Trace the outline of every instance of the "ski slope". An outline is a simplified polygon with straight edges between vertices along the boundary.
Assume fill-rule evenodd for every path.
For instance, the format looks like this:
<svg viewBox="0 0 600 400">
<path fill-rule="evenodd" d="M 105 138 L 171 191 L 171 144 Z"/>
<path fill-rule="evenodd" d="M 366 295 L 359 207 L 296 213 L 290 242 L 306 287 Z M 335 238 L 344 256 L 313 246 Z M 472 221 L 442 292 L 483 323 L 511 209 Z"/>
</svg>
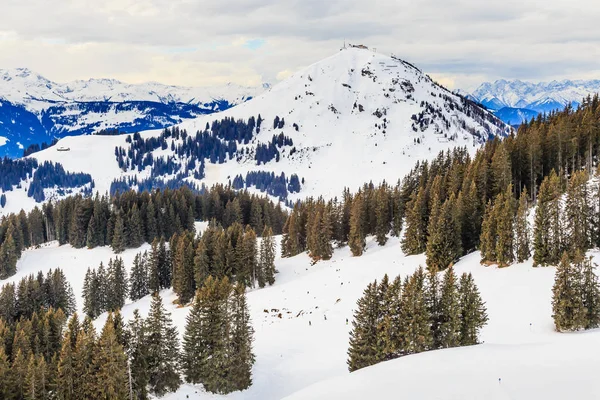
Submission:
<svg viewBox="0 0 600 400">
<path fill-rule="evenodd" d="M 432 400 L 445 399 L 591 399 L 600 398 L 600 384 L 596 377 L 600 361 L 600 330 L 566 334 L 555 333 L 551 316 L 551 291 L 555 268 L 532 268 L 532 260 L 502 269 L 480 266 L 478 252 L 464 257 L 455 266 L 457 274 L 472 272 L 488 310 L 489 322 L 481 334 L 482 345 L 435 351 L 400 358 L 352 373 L 347 372 L 346 363 L 350 324 L 356 302 L 367 284 L 385 274 L 406 276 L 425 263 L 425 256 L 403 256 L 398 239 L 391 238 L 386 246 L 380 247 L 370 237 L 363 257 L 352 257 L 348 248 L 336 249 L 331 260 L 312 265 L 306 253 L 287 259 L 276 259 L 277 281 L 271 288 L 249 290 L 248 299 L 255 335 L 254 347 L 256 362 L 253 371 L 253 385 L 250 389 L 225 396 L 210 395 L 197 386 L 183 385 L 178 392 L 163 397 L 168 400 L 191 399 L 361 399 L 370 398 L 383 399 L 402 398 Z M 107 248 L 74 250 L 70 246 L 52 246 L 26 251 L 18 264 L 18 273 L 8 281 L 15 281 L 30 273 L 61 266 L 71 283 L 81 310 L 81 287 L 86 269 L 107 261 L 114 254 Z M 189 307 L 179 308 L 173 304 L 175 296 L 170 289 L 161 293 L 181 335 Z M 149 310 L 150 300 L 148 296 L 136 302 L 126 304 L 123 310 L 124 318 L 129 319 L 137 307 L 144 317 Z M 149 247 L 145 245 L 139 250 L 128 250 L 121 255 L 129 271 L 135 253 Z M 107 317 L 105 313 L 95 323 L 99 330 Z M 600 252 L 592 252 L 596 261 L 600 263 Z M 204 229 L 205 224 L 198 224 L 198 230 Z"/>
</svg>

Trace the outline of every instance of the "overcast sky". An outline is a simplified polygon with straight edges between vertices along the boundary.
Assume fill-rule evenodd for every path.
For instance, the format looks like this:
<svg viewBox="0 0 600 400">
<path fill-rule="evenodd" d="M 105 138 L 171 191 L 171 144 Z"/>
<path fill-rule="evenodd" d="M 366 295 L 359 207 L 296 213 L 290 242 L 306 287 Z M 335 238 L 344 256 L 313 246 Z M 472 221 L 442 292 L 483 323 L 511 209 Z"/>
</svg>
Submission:
<svg viewBox="0 0 600 400">
<path fill-rule="evenodd" d="M 55 81 L 108 77 L 134 83 L 150 81 L 189 86 L 210 86 L 233 82 L 245 85 L 255 85 L 265 82 L 275 83 L 291 73 L 338 51 L 344 40 L 354 43 L 363 43 L 383 53 L 392 53 L 416 64 L 446 86 L 471 89 L 482 81 L 504 78 L 536 81 L 569 78 L 600 78 L 600 5 L 597 0 L 514 0 L 490 2 L 479 0 L 122 0 L 2 0 L 0 7 L 0 68 L 27 67 Z"/>
</svg>

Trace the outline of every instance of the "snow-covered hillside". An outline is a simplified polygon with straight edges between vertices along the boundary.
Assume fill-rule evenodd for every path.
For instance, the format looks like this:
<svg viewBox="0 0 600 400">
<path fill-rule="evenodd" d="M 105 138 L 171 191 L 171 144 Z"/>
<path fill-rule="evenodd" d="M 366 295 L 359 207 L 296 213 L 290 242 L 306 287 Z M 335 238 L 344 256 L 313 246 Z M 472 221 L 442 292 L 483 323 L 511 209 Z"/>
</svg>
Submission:
<svg viewBox="0 0 600 400">
<path fill-rule="evenodd" d="M 506 122 L 515 124 L 517 119 L 527 120 L 531 119 L 532 114 L 544 113 L 563 108 L 569 103 L 576 107 L 586 96 L 600 93 L 600 80 L 567 80 L 535 83 L 516 80 L 509 81 L 505 80 L 498 80 L 494 82 L 484 82 L 468 96 L 491 110 L 498 111 L 497 115 Z"/>
<path fill-rule="evenodd" d="M 367 284 L 385 274 L 407 276 L 425 261 L 424 256 L 403 256 L 397 239 L 392 238 L 385 247 L 379 247 L 372 238 L 368 240 L 367 250 L 362 257 L 352 257 L 348 248 L 337 249 L 332 260 L 312 265 L 306 253 L 287 259 L 276 259 L 276 266 L 279 272 L 275 286 L 249 291 L 248 299 L 255 335 L 254 348 L 257 360 L 253 370 L 253 385 L 249 390 L 225 396 L 208 395 L 199 387 L 184 384 L 177 393 L 164 396 L 169 400 L 218 398 L 225 399 L 328 399 L 401 398 L 420 399 L 535 399 L 557 400 L 567 398 L 591 399 L 600 396 L 600 385 L 595 377 L 600 361 L 600 330 L 569 334 L 554 333 L 551 315 L 551 291 L 555 268 L 533 268 L 531 261 L 501 269 L 481 266 L 479 252 L 461 259 L 455 266 L 456 273 L 472 272 L 488 310 L 489 322 L 482 332 L 481 338 L 485 343 L 477 346 L 435 351 L 408 356 L 348 374 L 346 363 L 350 325 L 346 325 L 346 318 L 351 321 L 356 302 Z M 46 248 L 25 251 L 18 265 L 18 274 L 9 280 L 14 281 L 39 270 L 61 267 L 72 284 L 81 310 L 81 287 L 86 269 L 107 261 L 114 254 L 107 248 L 74 250 L 69 246 L 52 245 Z M 173 302 L 175 295 L 166 289 L 162 294 L 181 335 L 189 308 L 178 308 Z M 124 318 L 130 318 L 137 307 L 146 316 L 151 298 L 146 297 L 135 303 L 128 303 L 123 310 Z M 128 250 L 122 256 L 129 271 L 136 250 Z M 99 328 L 104 322 L 104 314 L 95 322 Z M 594 252 L 595 261 L 600 261 L 600 253 Z"/>
<path fill-rule="evenodd" d="M 202 116 L 178 125 L 192 134 L 204 130 L 207 124 L 229 117 L 236 120 L 262 117 L 263 121 L 259 134 L 255 128 L 250 143 L 238 143 L 236 156 L 220 164 L 206 161 L 205 178 L 200 181 L 192 177 L 194 170 L 187 167 L 191 156 L 178 156 L 176 149 L 184 140 L 169 138 L 164 148 L 158 148 L 150 152 L 153 158 L 171 159 L 188 181 L 210 185 L 217 182 L 226 183 L 240 175 L 244 178 L 249 171 L 272 171 L 277 177 L 283 172 L 288 177 L 295 173 L 304 181 L 300 193 L 293 194 L 291 198 L 303 198 L 308 195 L 339 196 L 344 187 L 356 187 L 372 179 L 394 181 L 404 176 L 418 160 L 433 158 L 439 151 L 465 145 L 472 153 L 486 140 L 497 135 L 504 136 L 509 128 L 487 111 L 437 85 L 426 75 L 409 63 L 367 50 L 346 49 L 297 73 L 258 97 L 221 113 Z M 99 192 L 108 191 L 112 180 L 125 176 L 136 176 L 141 179 L 151 175 L 150 166 L 142 171 L 130 168 L 125 173 L 118 168 L 114 147 L 123 147 L 126 153 L 130 147 L 125 136 L 106 137 L 86 136 L 63 138 L 57 146 L 31 155 L 39 160 L 60 162 L 67 171 L 91 173 Z M 271 142 L 274 136 L 282 133 L 293 140 L 293 146 L 279 147 L 280 157 L 258 166 L 255 157 L 257 146 Z M 142 138 L 159 135 L 158 131 L 142 132 Z M 57 147 L 70 148 L 68 152 L 58 152 Z M 283 121 L 275 127 L 275 118 Z M 10 209 L 11 192 L 7 194 Z"/>
<path fill-rule="evenodd" d="M 128 84 L 112 79 L 94 79 L 64 83 L 53 82 L 27 69 L 0 70 L 0 135 L 7 143 L 0 144 L 0 155 L 21 156 L 23 148 L 33 144 L 49 143 L 56 137 L 87 134 L 104 129 L 118 129 L 129 132 L 169 126 L 200 115 L 223 110 L 248 100 L 269 88 L 267 84 L 257 87 L 247 87 L 231 84 L 219 87 L 196 88 L 165 85 L 153 82 L 141 84 Z"/>
</svg>

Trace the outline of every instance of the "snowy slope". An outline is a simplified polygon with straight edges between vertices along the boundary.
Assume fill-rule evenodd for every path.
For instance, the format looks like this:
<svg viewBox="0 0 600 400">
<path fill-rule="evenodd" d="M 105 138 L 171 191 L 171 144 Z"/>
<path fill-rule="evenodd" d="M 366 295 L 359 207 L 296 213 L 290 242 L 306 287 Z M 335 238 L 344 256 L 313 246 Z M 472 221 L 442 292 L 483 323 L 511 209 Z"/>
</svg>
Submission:
<svg viewBox="0 0 600 400">
<path fill-rule="evenodd" d="M 492 83 L 486 82 L 481 85 L 470 95 L 477 101 L 492 110 L 499 110 L 505 107 L 525 109 L 542 113 L 564 108 L 568 104 L 578 105 L 586 96 L 600 93 L 600 80 L 569 80 L 533 83 L 516 80 L 511 81 L 503 80 L 498 80 Z"/>
<path fill-rule="evenodd" d="M 348 374 L 346 363 L 350 325 L 346 325 L 346 317 L 350 320 L 357 300 L 368 283 L 385 274 L 407 276 L 425 261 L 423 256 L 403 256 L 397 238 L 380 248 L 369 238 L 366 252 L 361 258 L 351 257 L 348 247 L 336 250 L 332 260 L 312 265 L 305 253 L 289 259 L 276 259 L 276 266 L 279 272 L 275 286 L 249 291 L 248 300 L 255 333 L 254 349 L 257 359 L 253 372 L 254 385 L 248 390 L 225 396 L 208 395 L 199 387 L 184 385 L 177 393 L 164 396 L 168 400 L 221 398 L 234 399 L 337 399 L 390 399 L 399 397 L 414 399 L 534 399 L 557 400 L 567 398 L 590 399 L 600 397 L 600 385 L 595 377 L 600 361 L 600 330 L 569 334 L 554 333 L 551 315 L 551 290 L 555 268 L 533 268 L 531 261 L 506 268 L 484 267 L 479 264 L 479 253 L 470 254 L 455 265 L 457 273 L 472 272 L 488 310 L 489 322 L 480 335 L 485 344 L 464 348 L 434 351 L 405 357 Z M 26 250 L 18 265 L 18 274 L 9 280 L 14 281 L 27 274 L 60 266 L 74 287 L 79 308 L 81 308 L 81 287 L 86 268 L 107 261 L 113 254 L 106 248 L 75 250 L 67 246 Z M 181 335 L 189 308 L 179 308 L 171 302 L 176 298 L 169 289 L 161 292 Z M 137 307 L 144 316 L 149 310 L 150 298 L 146 297 L 124 307 L 123 314 L 127 320 Z M 129 271 L 136 250 L 128 250 L 122 255 Z M 107 316 L 103 315 L 95 323 L 100 328 Z M 593 252 L 596 262 L 600 261 L 600 253 Z"/>
<path fill-rule="evenodd" d="M 242 157 L 219 164 L 206 163 L 206 176 L 200 184 L 226 183 L 240 173 L 244 178 L 248 171 L 269 171 L 278 175 L 284 172 L 288 177 L 294 173 L 306 180 L 300 193 L 294 194 L 291 198 L 303 198 L 308 195 L 339 196 L 344 187 L 355 187 L 373 179 L 395 181 L 405 175 L 417 161 L 434 157 L 439 151 L 465 145 L 473 153 L 487 138 L 508 133 L 508 127 L 489 113 L 437 85 L 426 75 L 409 63 L 365 50 L 347 49 L 306 68 L 256 98 L 221 113 L 201 116 L 178 125 L 193 134 L 215 120 L 227 117 L 246 120 L 259 115 L 264 119 L 261 130 L 248 145 L 238 145 Z M 32 155 L 37 159 L 61 162 L 68 171 L 91 173 L 101 194 L 108 190 L 112 179 L 125 175 L 149 176 L 150 170 L 119 172 L 114 152 L 115 145 L 129 148 L 124 136 L 105 138 L 87 136 L 63 138 L 57 146 L 70 148 L 70 152 L 58 152 L 53 147 Z M 296 151 L 293 155 L 290 146 L 281 149 L 281 159 L 258 166 L 252 155 L 258 145 L 267 142 L 280 133 L 292 138 Z M 153 151 L 154 157 L 175 157 L 176 162 L 185 167 L 189 159 L 179 159 L 170 148 L 173 139 L 169 139 L 168 149 Z M 283 129 L 274 128 L 274 117 L 286 119 Z M 159 132 L 143 132 L 145 137 Z"/>
</svg>

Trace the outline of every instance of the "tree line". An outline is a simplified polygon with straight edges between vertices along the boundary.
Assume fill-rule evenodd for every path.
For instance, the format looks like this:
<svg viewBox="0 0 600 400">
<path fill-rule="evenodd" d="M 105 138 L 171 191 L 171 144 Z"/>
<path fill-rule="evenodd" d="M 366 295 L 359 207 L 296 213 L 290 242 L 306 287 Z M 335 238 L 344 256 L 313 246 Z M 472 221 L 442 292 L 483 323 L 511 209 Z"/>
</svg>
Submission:
<svg viewBox="0 0 600 400">
<path fill-rule="evenodd" d="M 97 195 L 93 198 L 76 195 L 57 202 L 50 201 L 28 212 L 3 216 L 0 222 L 0 279 L 4 279 L 16 273 L 16 265 L 23 249 L 57 239 L 60 245 L 69 244 L 75 248 L 91 247 L 110 245 L 117 254 L 127 248 L 135 248 L 146 242 L 151 243 L 156 238 L 170 238 L 176 233 L 194 230 L 194 220 L 214 220 L 226 228 L 236 223 L 250 226 L 257 232 L 262 233 L 265 226 L 270 226 L 275 234 L 281 233 L 287 212 L 267 198 L 251 195 L 245 191 L 236 191 L 227 186 L 215 185 L 210 190 L 196 194 L 184 187 L 179 189 L 138 193 L 130 191 L 110 197 Z"/>
<path fill-rule="evenodd" d="M 597 184 L 588 184 L 588 178 L 596 169 L 600 141 L 600 100 L 595 96 L 586 98 L 577 110 L 567 107 L 562 111 L 548 114 L 520 127 L 518 133 L 503 140 L 496 138 L 487 142 L 471 157 L 465 147 L 442 152 L 432 161 L 419 162 L 398 184 L 390 186 L 385 182 L 379 185 L 366 184 L 353 194 L 346 188 L 340 200 L 309 199 L 296 205 L 286 220 L 282 245 L 282 256 L 287 257 L 307 251 L 316 259 L 328 259 L 330 249 L 310 237 L 330 239 L 338 245 L 348 244 L 354 256 L 359 256 L 364 252 L 366 235 L 375 235 L 378 244 L 385 245 L 388 235 L 399 236 L 402 231 L 401 246 L 406 255 L 426 253 L 428 267 L 443 271 L 462 256 L 476 250 L 481 250 L 483 263 L 505 266 L 526 260 L 533 254 L 536 265 L 557 265 L 563 251 L 585 250 L 600 244 L 600 208 L 598 204 L 599 189 Z M 533 235 L 529 234 L 528 212 L 532 204 L 537 204 Z"/>
<path fill-rule="evenodd" d="M 348 367 L 351 372 L 386 360 L 430 350 L 478 344 L 479 331 L 487 322 L 486 309 L 471 274 L 463 273 L 459 280 L 451 267 L 447 269 L 441 283 L 436 272 L 431 270 L 427 273 L 420 266 L 413 274 L 402 281 L 399 275 L 391 282 L 386 274 L 379 283 L 375 281 L 369 284 L 358 301 L 352 324 L 348 354 Z"/>
</svg>

